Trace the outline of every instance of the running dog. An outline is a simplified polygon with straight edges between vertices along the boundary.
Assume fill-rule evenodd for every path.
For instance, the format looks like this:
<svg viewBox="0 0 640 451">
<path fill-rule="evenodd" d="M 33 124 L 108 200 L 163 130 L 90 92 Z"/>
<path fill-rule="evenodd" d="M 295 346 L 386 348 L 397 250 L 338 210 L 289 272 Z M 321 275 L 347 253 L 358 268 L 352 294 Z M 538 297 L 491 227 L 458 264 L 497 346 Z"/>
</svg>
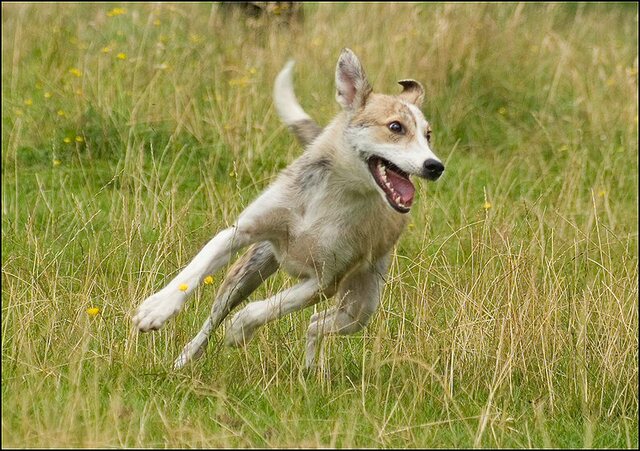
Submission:
<svg viewBox="0 0 640 451">
<path fill-rule="evenodd" d="M 431 129 L 420 109 L 424 96 L 422 84 L 410 79 L 398 81 L 404 90 L 396 96 L 374 93 L 359 60 L 351 50 L 343 49 L 336 64 L 336 98 L 342 110 L 324 129 L 317 125 L 298 103 L 293 90 L 292 75 L 293 62 L 289 62 L 276 78 L 274 92 L 276 111 L 306 148 L 304 153 L 281 173 L 239 216 L 236 222 L 213 237 L 186 267 L 165 288 L 145 299 L 132 319 L 139 331 L 156 330 L 182 309 L 188 297 L 204 279 L 227 264 L 234 253 L 248 246 L 249 250 L 232 265 L 216 296 L 210 315 L 197 335 L 185 348 L 173 365 L 177 370 L 202 353 L 213 330 L 219 326 L 228 314 L 280 267 L 300 282 L 264 300 L 251 302 L 233 316 L 226 329 L 225 342 L 231 346 L 245 346 L 260 326 L 335 295 L 336 306 L 312 315 L 307 332 L 305 367 L 314 368 L 323 336 L 330 334 L 352 334 L 366 326 L 379 304 L 382 287 L 394 246 L 406 226 L 415 191 L 410 175 L 435 180 L 441 176 L 445 167 L 431 149 Z"/>
</svg>

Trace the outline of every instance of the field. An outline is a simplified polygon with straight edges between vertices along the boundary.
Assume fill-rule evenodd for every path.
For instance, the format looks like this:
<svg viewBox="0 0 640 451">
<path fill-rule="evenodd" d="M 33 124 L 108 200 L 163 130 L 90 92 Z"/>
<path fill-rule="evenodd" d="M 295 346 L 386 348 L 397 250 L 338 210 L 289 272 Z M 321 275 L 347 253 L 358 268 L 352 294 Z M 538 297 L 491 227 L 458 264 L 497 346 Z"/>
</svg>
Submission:
<svg viewBox="0 0 640 451">
<path fill-rule="evenodd" d="M 638 5 L 630 4 L 375 4 L 304 4 L 303 15 L 286 22 L 287 10 L 277 9 L 255 18 L 231 7 L 212 4 L 2 4 L 2 447 L 25 447 L 638 447 Z M 361 59 L 377 92 L 400 92 L 396 80 L 415 77 L 428 92 L 423 110 L 433 125 L 435 149 L 448 169 L 436 184 L 420 180 L 409 227 L 396 248 L 379 311 L 365 332 L 325 340 L 330 377 L 303 372 L 304 337 L 310 315 L 331 301 L 263 327 L 245 350 L 225 348 L 218 330 L 202 359 L 179 372 L 170 369 L 174 359 L 201 326 L 224 274 L 198 289 L 183 312 L 157 333 L 137 334 L 130 319 L 140 301 L 165 285 L 219 229 L 231 224 L 244 207 L 303 151 L 275 114 L 271 96 L 274 77 L 290 57 L 296 60 L 295 84 L 302 106 L 323 125 L 339 110 L 334 98 L 334 69 L 341 47 L 351 47 Z M 254 294 L 256 300 L 290 285 L 293 280 L 279 273 Z"/>
</svg>

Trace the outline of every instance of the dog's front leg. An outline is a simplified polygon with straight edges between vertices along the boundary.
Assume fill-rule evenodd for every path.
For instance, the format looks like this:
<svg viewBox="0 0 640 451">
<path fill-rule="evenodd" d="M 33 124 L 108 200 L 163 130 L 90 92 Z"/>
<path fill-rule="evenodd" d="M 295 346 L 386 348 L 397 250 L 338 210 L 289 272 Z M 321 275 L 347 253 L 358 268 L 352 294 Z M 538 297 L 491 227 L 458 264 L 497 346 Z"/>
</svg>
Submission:
<svg viewBox="0 0 640 451">
<path fill-rule="evenodd" d="M 180 311 L 188 297 L 202 281 L 206 276 L 213 273 L 223 266 L 227 264 L 232 253 L 253 242 L 253 236 L 238 226 L 232 226 L 218 233 L 214 238 L 210 240 L 196 256 L 166 287 L 148 298 L 140 305 L 133 319 L 134 325 L 141 331 L 158 330 L 170 318 Z"/>
</svg>

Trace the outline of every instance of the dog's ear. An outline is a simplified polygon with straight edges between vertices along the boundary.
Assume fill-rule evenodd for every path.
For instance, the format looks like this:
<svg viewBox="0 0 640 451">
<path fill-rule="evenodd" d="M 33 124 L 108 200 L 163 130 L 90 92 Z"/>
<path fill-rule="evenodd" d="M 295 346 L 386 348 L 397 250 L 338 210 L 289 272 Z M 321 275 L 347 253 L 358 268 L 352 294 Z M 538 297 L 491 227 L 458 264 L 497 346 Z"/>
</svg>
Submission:
<svg viewBox="0 0 640 451">
<path fill-rule="evenodd" d="M 348 48 L 343 48 L 336 67 L 336 99 L 344 109 L 354 111 L 363 106 L 372 90 L 360 61 L 354 53 Z"/>
<path fill-rule="evenodd" d="M 406 79 L 398 81 L 399 84 L 403 86 L 403 90 L 399 96 L 420 108 L 423 102 L 424 98 L 424 89 L 420 82 L 412 79 Z"/>
</svg>

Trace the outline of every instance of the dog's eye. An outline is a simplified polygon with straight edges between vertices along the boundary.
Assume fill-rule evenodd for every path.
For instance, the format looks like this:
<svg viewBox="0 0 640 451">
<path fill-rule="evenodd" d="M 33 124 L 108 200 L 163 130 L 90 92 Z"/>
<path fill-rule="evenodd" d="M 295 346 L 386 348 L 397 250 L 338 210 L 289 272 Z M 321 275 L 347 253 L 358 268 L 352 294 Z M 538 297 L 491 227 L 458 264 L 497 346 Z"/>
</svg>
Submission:
<svg viewBox="0 0 640 451">
<path fill-rule="evenodd" d="M 432 132 L 430 130 L 428 131 L 427 132 L 425 136 L 428 142 L 430 143 L 431 141 L 432 136 Z"/>
<path fill-rule="evenodd" d="M 404 132 L 404 129 L 402 125 L 398 121 L 394 121 L 389 124 L 388 123 L 388 127 L 392 132 L 400 134 Z"/>
</svg>

